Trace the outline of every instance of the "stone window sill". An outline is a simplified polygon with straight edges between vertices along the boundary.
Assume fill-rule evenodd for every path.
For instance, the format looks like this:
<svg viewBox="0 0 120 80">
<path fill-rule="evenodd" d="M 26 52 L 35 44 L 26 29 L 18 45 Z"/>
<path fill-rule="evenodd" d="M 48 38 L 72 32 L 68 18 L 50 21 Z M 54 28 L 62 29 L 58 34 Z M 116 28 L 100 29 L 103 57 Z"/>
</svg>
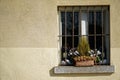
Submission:
<svg viewBox="0 0 120 80">
<path fill-rule="evenodd" d="M 53 71 L 54 69 L 54 74 L 68 74 L 81 73 L 108 73 L 109 74 L 114 73 L 115 69 L 114 71 L 114 66 L 112 65 L 103 65 L 99 66 L 101 65 L 97 66 L 85 67 L 81 67 L 67 66 L 58 66 L 54 67 Z"/>
</svg>

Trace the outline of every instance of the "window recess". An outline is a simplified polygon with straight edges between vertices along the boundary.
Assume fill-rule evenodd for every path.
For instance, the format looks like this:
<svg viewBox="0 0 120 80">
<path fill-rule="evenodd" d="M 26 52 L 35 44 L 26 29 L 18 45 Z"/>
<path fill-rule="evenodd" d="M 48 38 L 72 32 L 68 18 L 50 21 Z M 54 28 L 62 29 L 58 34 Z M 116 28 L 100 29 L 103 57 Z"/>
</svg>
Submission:
<svg viewBox="0 0 120 80">
<path fill-rule="evenodd" d="M 90 54 L 89 52 L 89 56 L 93 56 L 96 55 L 98 59 L 96 60 L 94 65 L 110 65 L 110 34 L 109 11 L 109 6 L 60 6 L 58 7 L 59 15 L 59 20 L 60 30 L 59 37 L 60 41 L 61 59 L 61 65 L 69 66 L 73 66 L 75 65 L 75 61 L 72 58 L 76 56 L 77 55 L 81 56 L 82 54 L 78 51 L 80 53 L 78 54 L 74 54 L 69 51 L 73 50 L 78 50 L 79 45 L 81 41 L 82 38 L 86 38 L 84 39 L 88 42 L 89 48 L 88 52 L 92 51 L 91 52 Z"/>
</svg>

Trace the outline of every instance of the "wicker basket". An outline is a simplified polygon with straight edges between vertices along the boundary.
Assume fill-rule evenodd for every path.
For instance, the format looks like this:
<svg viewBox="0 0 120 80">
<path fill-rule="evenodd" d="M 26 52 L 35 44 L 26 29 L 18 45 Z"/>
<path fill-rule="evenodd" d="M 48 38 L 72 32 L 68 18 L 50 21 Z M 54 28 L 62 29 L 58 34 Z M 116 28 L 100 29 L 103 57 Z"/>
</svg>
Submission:
<svg viewBox="0 0 120 80">
<path fill-rule="evenodd" d="M 76 61 L 75 67 L 76 66 L 80 66 L 78 67 L 82 66 L 80 67 L 85 66 L 93 66 L 94 64 L 94 60 L 89 60 L 85 61 Z"/>
</svg>

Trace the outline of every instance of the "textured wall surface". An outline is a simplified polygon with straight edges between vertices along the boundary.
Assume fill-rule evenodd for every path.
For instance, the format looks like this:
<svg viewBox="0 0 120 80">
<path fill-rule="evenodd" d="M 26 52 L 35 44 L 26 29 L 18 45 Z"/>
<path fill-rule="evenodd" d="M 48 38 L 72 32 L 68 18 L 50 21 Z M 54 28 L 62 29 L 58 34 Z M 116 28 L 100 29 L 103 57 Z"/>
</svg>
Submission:
<svg viewBox="0 0 120 80">
<path fill-rule="evenodd" d="M 119 69 L 120 63 L 120 57 L 119 59 L 120 53 L 119 55 L 120 47 L 120 36 L 119 38 L 120 30 L 120 26 L 119 28 L 120 22 L 120 16 L 119 18 L 120 12 L 120 0 L 0 0 L 0 80 L 91 80 L 108 80 L 106 79 L 113 80 L 120 80 L 120 67 Z M 56 75 L 52 74 L 52 69 L 53 67 L 58 65 L 60 56 L 59 54 L 58 41 L 59 28 L 58 19 L 57 6 L 61 5 L 110 5 L 110 20 L 111 46 L 111 64 L 115 66 L 115 73 L 111 74 L 76 74 L 60 75 Z"/>
<path fill-rule="evenodd" d="M 39 0 L 35 0 L 37 1 L 31 0 L 0 0 L 0 46 L 3 47 L 43 47 L 56 47 L 57 40 L 56 42 L 57 35 L 56 33 L 58 32 L 57 25 L 57 10 L 56 6 L 55 1 L 43 0 L 45 1 Z"/>
</svg>

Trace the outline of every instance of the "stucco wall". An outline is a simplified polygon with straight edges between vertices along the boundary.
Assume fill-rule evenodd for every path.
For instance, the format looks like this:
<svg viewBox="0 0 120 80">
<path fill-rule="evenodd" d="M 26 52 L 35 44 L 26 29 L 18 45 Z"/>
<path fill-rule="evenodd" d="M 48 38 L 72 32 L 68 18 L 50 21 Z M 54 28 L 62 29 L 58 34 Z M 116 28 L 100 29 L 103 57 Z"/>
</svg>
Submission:
<svg viewBox="0 0 120 80">
<path fill-rule="evenodd" d="M 120 36 L 119 38 L 120 30 L 120 26 L 119 28 L 120 22 L 120 16 L 119 18 L 120 12 L 120 0 L 0 0 L 0 80 L 91 80 L 108 80 L 106 79 L 113 80 L 120 80 L 120 75 L 119 77 L 120 71 L 120 67 L 119 69 L 120 63 L 119 64 L 120 59 L 119 57 L 120 55 L 119 53 L 120 49 Z M 53 67 L 58 65 L 59 63 L 59 57 L 58 38 L 59 30 L 58 21 L 57 6 L 61 5 L 110 5 L 110 18 L 111 48 L 111 64 L 115 66 L 115 72 L 116 73 L 104 75 L 106 74 L 78 74 L 58 75 L 53 75 L 51 71 Z"/>
</svg>

